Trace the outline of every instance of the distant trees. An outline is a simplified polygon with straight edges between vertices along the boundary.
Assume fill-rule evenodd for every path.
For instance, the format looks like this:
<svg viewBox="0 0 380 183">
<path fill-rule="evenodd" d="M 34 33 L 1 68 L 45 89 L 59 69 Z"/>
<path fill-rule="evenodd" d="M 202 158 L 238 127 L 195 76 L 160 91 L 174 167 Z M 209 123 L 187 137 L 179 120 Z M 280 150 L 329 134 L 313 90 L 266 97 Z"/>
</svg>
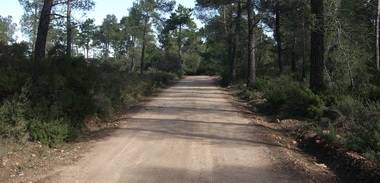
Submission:
<svg viewBox="0 0 380 183">
<path fill-rule="evenodd" d="M 128 70 L 133 71 L 137 68 L 139 68 L 140 73 L 156 64 L 151 60 L 166 60 L 161 58 L 166 56 L 173 59 L 168 50 L 164 51 L 165 47 L 169 47 L 176 50 L 176 54 L 180 63 L 182 62 L 185 70 L 190 70 L 195 71 L 199 64 L 201 59 L 200 54 L 202 47 L 202 43 L 200 35 L 194 22 L 191 18 L 192 14 L 192 10 L 179 5 L 176 11 L 174 11 L 175 1 L 167 0 L 136 0 L 133 4 L 129 11 L 129 15 L 118 20 L 115 15 L 107 15 L 101 25 L 96 26 L 94 20 L 88 19 L 81 22 L 76 22 L 73 11 L 84 12 L 90 9 L 94 6 L 93 0 L 18 0 L 25 10 L 22 22 L 23 32 L 28 33 L 29 41 L 32 46 L 33 58 L 38 61 L 44 59 L 47 52 L 49 57 L 58 56 L 77 56 L 83 54 L 87 58 L 100 55 L 103 60 L 117 60 L 128 64 Z M 162 41 L 166 35 L 168 43 L 166 46 Z M 164 16 L 172 13 L 172 15 L 168 20 Z M 160 38 L 160 44 L 154 39 L 156 37 Z M 176 44 L 176 49 L 170 46 Z M 90 56 L 90 49 L 93 54 Z"/>
<path fill-rule="evenodd" d="M 144 71 L 145 65 L 144 66 L 145 60 L 145 54 L 148 30 L 149 31 L 151 21 L 158 23 L 161 19 L 162 15 L 160 13 L 165 14 L 163 13 L 171 12 L 175 3 L 175 1 L 171 1 L 163 0 L 159 1 L 151 0 L 140 0 L 138 5 L 137 3 L 138 9 L 141 13 L 141 21 L 143 26 L 142 31 L 142 47 L 141 51 L 140 68 L 141 75 Z"/>
<path fill-rule="evenodd" d="M 66 0 L 62 1 L 54 0 L 19 0 L 20 4 L 24 7 L 24 14 L 21 21 L 22 28 L 23 32 L 28 34 L 30 41 L 32 45 L 35 59 L 41 59 L 45 57 L 47 37 L 52 20 L 66 18 L 66 54 L 71 56 L 73 36 L 73 28 L 74 30 L 72 19 L 72 10 L 79 10 L 83 11 L 91 9 L 94 5 L 94 2 L 91 0 Z M 58 13 L 65 9 L 67 13 Z"/>
<path fill-rule="evenodd" d="M 110 54 L 110 50 L 112 45 L 113 47 L 115 43 L 117 38 L 118 30 L 119 32 L 118 25 L 118 21 L 115 15 L 107 15 L 102 24 L 96 32 L 95 35 L 95 45 L 99 45 L 102 50 L 104 58 L 108 58 Z"/>
<path fill-rule="evenodd" d="M 216 33 L 220 34 L 218 38 L 223 38 L 225 39 L 213 40 L 214 41 L 223 41 L 225 55 L 220 58 L 224 61 L 226 65 L 225 67 L 226 69 L 224 74 L 225 76 L 226 83 L 230 83 L 236 80 L 237 76 L 237 66 L 238 60 L 241 56 L 241 50 L 239 47 L 241 43 L 242 25 L 242 16 L 244 9 L 243 5 L 244 1 L 240 0 L 236 1 L 229 0 L 223 1 L 218 1 L 214 0 L 210 1 L 202 0 L 197 0 L 198 6 L 205 9 L 215 9 L 220 12 L 220 17 L 206 17 L 212 19 L 212 21 L 209 21 L 210 27 L 205 26 L 208 34 Z M 209 35 L 216 39 L 219 39 L 213 35 Z M 219 31 L 223 30 L 223 32 Z"/>
<path fill-rule="evenodd" d="M 196 72 L 194 68 L 198 67 L 200 62 L 200 58 L 199 58 L 201 46 L 201 37 L 197 30 L 196 24 L 192 18 L 192 9 L 186 8 L 180 4 L 175 11 L 171 15 L 169 19 L 164 22 L 163 28 L 160 34 L 160 42 L 164 51 L 166 55 L 171 54 L 175 54 L 178 59 L 178 61 L 181 66 L 182 70 L 192 73 Z"/>
<path fill-rule="evenodd" d="M 61 3 L 65 5 L 66 7 L 66 54 L 67 56 L 71 56 L 72 49 L 73 33 L 73 32 L 72 11 L 75 10 L 83 11 L 87 11 L 93 8 L 95 4 L 93 0 L 66 0 L 66 2 L 57 2 L 57 5 Z"/>
<path fill-rule="evenodd" d="M 357 81 L 370 77 L 359 74 L 359 70 L 365 70 L 367 60 L 373 62 L 376 55 L 376 63 L 374 67 L 378 67 L 379 59 L 379 38 L 373 40 L 373 35 L 378 35 L 378 5 L 378 1 L 352 0 L 342 3 L 340 1 L 328 2 L 321 0 L 304 1 L 296 0 L 285 2 L 277 0 L 243 0 L 235 1 L 197 0 L 196 12 L 180 5 L 174 10 L 174 2 L 167 0 L 136 0 L 130 9 L 128 15 L 119 20 L 113 15 L 108 15 L 100 26 L 96 26 L 93 20 L 86 20 L 82 22 L 75 22 L 71 11 L 85 12 L 94 6 L 93 1 L 89 0 L 67 0 L 61 1 L 49 0 L 19 0 L 26 11 L 22 21 L 24 32 L 28 32 L 29 40 L 36 50 L 34 51 L 37 58 L 42 59 L 47 49 L 58 49 L 54 53 L 72 55 L 71 50 L 78 55 L 82 53 L 87 58 L 91 57 L 89 53 L 91 49 L 94 57 L 100 53 L 105 60 L 126 60 L 129 70 L 138 70 L 142 73 L 153 65 L 152 60 L 161 60 L 164 54 L 171 58 L 178 57 L 178 62 L 183 64 L 183 69 L 188 71 L 203 65 L 200 60 L 214 65 L 228 84 L 242 80 L 250 86 L 255 86 L 257 78 L 262 75 L 269 74 L 277 76 L 289 74 L 293 78 L 299 81 L 309 80 L 309 86 L 313 91 L 318 92 L 329 86 L 349 85 L 351 90 L 361 84 Z M 195 14 L 206 24 L 202 29 L 198 30 L 193 19 Z M 41 28 L 37 33 L 36 25 L 37 19 Z M 376 53 L 374 48 L 376 44 Z"/>
<path fill-rule="evenodd" d="M 182 55 L 183 35 L 183 29 L 185 29 L 184 25 L 190 28 L 191 28 L 195 26 L 193 21 L 191 19 L 191 9 L 186 8 L 181 5 L 179 5 L 177 9 L 174 13 L 172 13 L 170 18 L 166 22 L 165 28 L 163 30 L 162 34 L 165 34 L 163 39 L 168 39 L 168 35 L 170 31 L 174 31 L 176 35 L 177 39 L 177 54 L 180 61 L 182 62 Z M 162 43 L 164 47 L 168 47 L 169 41 L 170 40 L 164 40 Z"/>
<path fill-rule="evenodd" d="M 19 0 L 19 2 L 24 9 L 24 13 L 22 17 L 20 22 L 21 24 L 22 31 L 28 38 L 30 43 L 33 51 L 32 52 L 34 53 L 36 39 L 37 35 L 38 23 L 40 14 L 44 1 L 42 0 Z"/>
<path fill-rule="evenodd" d="M 134 71 L 136 67 L 139 54 L 139 48 L 138 48 L 140 40 L 141 40 L 143 32 L 141 31 L 143 26 L 141 23 L 142 17 L 142 15 L 138 7 L 138 3 L 134 3 L 134 5 L 130 8 L 128 16 L 122 18 L 120 22 L 120 27 L 123 39 L 122 40 L 123 45 L 124 49 L 123 53 L 119 53 L 119 55 L 125 55 L 127 59 L 131 60 L 130 61 L 129 71 Z"/>
<path fill-rule="evenodd" d="M 256 49 L 258 36 L 257 35 L 257 25 L 261 20 L 261 16 L 257 16 L 256 13 L 257 7 L 262 4 L 256 0 L 223 1 L 208 1 L 198 0 L 198 6 L 207 9 L 211 8 L 219 11 L 220 16 L 215 17 L 213 21 L 209 21 L 210 27 L 206 26 L 208 33 L 216 33 L 220 34 L 220 37 L 224 37 L 226 39 L 213 40 L 213 42 L 223 41 L 225 46 L 226 52 L 225 50 L 226 55 L 222 59 L 229 58 L 225 61 L 226 65 L 226 71 L 225 75 L 227 83 L 231 83 L 237 80 L 244 74 L 248 85 L 254 86 L 256 83 L 256 58 L 257 60 Z M 246 72 L 242 73 L 237 71 L 240 67 L 246 68 Z M 242 58 L 247 62 L 241 62 Z M 223 33 L 218 31 L 223 30 Z"/>
<path fill-rule="evenodd" d="M 11 16 L 5 17 L 0 16 L 0 43 L 7 44 L 14 41 L 14 34 L 16 29 L 16 25 L 17 24 L 13 23 L 12 18 Z"/>
<path fill-rule="evenodd" d="M 162 57 L 175 58 L 169 52 L 165 51 L 165 47 L 175 50 L 179 63 L 183 63 L 183 69 L 190 70 L 195 73 L 201 59 L 200 54 L 202 47 L 201 37 L 195 23 L 192 19 L 192 9 L 188 9 L 181 5 L 174 11 L 175 2 L 167 0 L 136 0 L 130 9 L 128 15 L 118 20 L 115 15 L 107 15 L 100 26 L 96 26 L 93 19 L 88 19 L 81 22 L 75 22 L 73 16 L 72 12 L 76 10 L 81 12 L 89 10 L 94 5 L 92 0 L 72 0 L 56 1 L 56 0 L 40 2 L 41 7 L 37 6 L 39 1 L 35 0 L 19 0 L 25 7 L 25 18 L 23 26 L 25 31 L 33 31 L 33 24 L 32 19 L 36 11 L 40 13 L 37 19 L 40 26 L 36 31 L 36 41 L 33 41 L 33 35 L 30 36 L 31 45 L 35 43 L 35 49 L 34 54 L 35 60 L 42 60 L 47 52 L 49 56 L 77 56 L 82 54 L 87 58 L 91 57 L 89 52 L 92 50 L 92 56 L 99 56 L 103 60 L 115 60 L 126 63 L 128 70 L 133 71 L 138 68 L 141 74 L 148 68 L 157 65 L 154 60 L 166 60 Z M 161 42 L 166 35 L 168 44 Z M 161 38 L 158 43 L 155 39 L 155 37 Z M 171 14 L 171 17 L 165 18 L 166 14 Z M 36 7 L 35 11 L 29 12 L 33 10 L 31 7 Z M 172 45 L 176 45 L 175 49 Z"/>
<path fill-rule="evenodd" d="M 254 78 L 251 72 L 256 67 L 258 77 L 265 75 L 289 75 L 298 81 L 309 80 L 308 85 L 314 92 L 320 92 L 328 87 L 335 87 L 342 88 L 347 87 L 351 90 L 367 82 L 368 74 L 358 74 L 367 68 L 368 62 L 374 63 L 374 46 L 379 39 L 373 39 L 378 33 L 377 23 L 379 7 L 377 0 L 368 1 L 364 0 L 331 1 L 319 0 L 308 1 L 296 0 L 289 1 L 267 0 L 216 1 L 197 0 L 197 8 L 199 16 L 205 22 L 204 35 L 206 39 L 205 44 L 207 48 L 205 59 L 218 63 L 223 69 L 222 75 L 226 83 L 237 82 L 248 80 L 248 85 L 254 85 L 249 82 L 250 78 Z M 253 6 L 250 12 L 248 6 Z M 374 67 L 377 67 L 378 57 Z M 219 54 L 217 50 L 224 50 Z M 378 45 L 375 50 L 380 50 Z M 239 48 L 236 53 L 235 47 Z"/>
<path fill-rule="evenodd" d="M 78 40 L 79 46 L 84 48 L 86 57 L 88 60 L 89 56 L 89 51 L 91 48 L 91 41 L 96 37 L 94 37 L 95 35 L 96 27 L 94 23 L 94 19 L 88 19 L 83 22 L 83 23 L 79 25 L 79 31 Z"/>
</svg>

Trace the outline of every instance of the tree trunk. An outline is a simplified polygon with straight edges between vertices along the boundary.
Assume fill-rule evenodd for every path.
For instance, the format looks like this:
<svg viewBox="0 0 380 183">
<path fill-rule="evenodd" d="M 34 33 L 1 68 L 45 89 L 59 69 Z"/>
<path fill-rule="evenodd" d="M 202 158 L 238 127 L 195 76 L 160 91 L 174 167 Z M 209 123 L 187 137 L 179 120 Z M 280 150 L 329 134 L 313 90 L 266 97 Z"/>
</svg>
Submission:
<svg viewBox="0 0 380 183">
<path fill-rule="evenodd" d="M 88 43 L 86 46 L 86 58 L 89 59 L 89 51 L 90 47 Z"/>
<path fill-rule="evenodd" d="M 144 70 L 144 59 L 145 55 L 146 43 L 146 39 L 147 29 L 149 18 L 147 17 L 145 17 L 144 25 L 142 43 L 141 59 L 140 68 L 141 66 L 140 70 L 140 74 L 143 74 Z"/>
<path fill-rule="evenodd" d="M 238 7 L 237 14 L 235 22 L 235 26 L 232 35 L 233 33 L 233 43 L 231 59 L 230 64 L 230 82 L 233 82 L 236 78 L 236 63 L 238 59 L 238 48 L 240 37 L 239 38 L 240 30 L 240 23 L 242 11 L 241 5 L 241 1 L 239 0 L 238 3 Z"/>
<path fill-rule="evenodd" d="M 105 52 L 104 57 L 107 61 L 108 60 L 110 52 L 110 44 L 108 40 L 105 41 L 104 49 L 105 47 Z"/>
<path fill-rule="evenodd" d="M 376 41 L 376 64 L 377 70 L 380 70 L 380 0 L 378 0 L 377 18 L 376 31 L 376 36 L 377 34 Z"/>
<path fill-rule="evenodd" d="M 320 92 L 324 87 L 324 31 L 324 9 L 323 0 L 311 0 L 311 11 L 315 18 L 315 24 L 311 32 L 311 56 L 310 60 L 311 64 L 310 73 L 310 88 L 315 92 Z"/>
<path fill-rule="evenodd" d="M 49 28 L 51 12 L 53 3 L 53 0 L 44 0 L 44 4 L 42 9 L 41 12 L 40 18 L 37 35 L 35 46 L 34 60 L 37 61 L 38 61 L 42 60 L 45 56 L 46 42 Z"/>
<path fill-rule="evenodd" d="M 222 7 L 223 11 L 223 20 L 224 30 L 227 34 L 228 31 L 227 28 L 226 13 L 226 7 L 225 6 L 227 5 L 223 5 Z"/>
<path fill-rule="evenodd" d="M 32 54 L 36 53 L 35 52 L 35 46 L 37 34 L 38 24 L 38 14 L 37 16 L 39 9 L 39 3 L 35 3 L 34 8 L 34 15 L 33 19 L 32 32 Z"/>
<path fill-rule="evenodd" d="M 182 25 L 179 26 L 178 38 L 177 42 L 178 46 L 178 57 L 180 61 L 181 64 L 183 64 L 181 51 L 182 47 Z"/>
<path fill-rule="evenodd" d="M 292 48 L 291 55 L 291 69 L 294 74 L 297 72 L 297 65 L 296 50 L 296 46 L 297 42 L 296 35 L 294 35 Z"/>
<path fill-rule="evenodd" d="M 306 4 L 304 4 L 303 14 L 302 21 L 302 33 L 303 31 L 302 40 L 303 47 L 302 54 L 302 66 L 301 81 L 305 81 L 306 77 L 306 67 L 307 49 L 307 37 L 306 22 Z"/>
<path fill-rule="evenodd" d="M 280 5 L 279 0 L 276 1 L 275 10 L 276 19 L 275 22 L 275 33 L 277 45 L 277 60 L 279 68 L 280 75 L 283 71 L 282 52 L 282 43 L 280 27 L 281 26 L 280 21 Z"/>
<path fill-rule="evenodd" d="M 232 80 L 232 69 L 233 65 L 232 63 L 234 56 L 233 57 L 234 47 L 234 43 L 233 45 L 234 39 L 234 28 L 233 13 L 231 9 L 229 9 L 228 14 L 228 21 L 226 21 L 226 23 L 228 22 L 229 23 L 227 27 L 227 24 L 225 28 L 226 38 L 227 53 L 227 57 L 226 61 L 228 66 L 228 85 Z"/>
<path fill-rule="evenodd" d="M 135 47 L 136 39 L 133 35 L 132 38 L 132 40 L 133 44 L 131 48 L 130 54 L 131 56 L 131 61 L 130 72 L 134 72 L 135 62 Z"/>
<path fill-rule="evenodd" d="M 72 53 L 71 54 L 72 50 L 72 34 L 71 17 L 71 0 L 67 0 L 67 15 L 66 19 L 67 18 L 66 22 L 67 36 L 66 55 L 69 57 L 71 57 Z"/>
<path fill-rule="evenodd" d="M 255 26 L 254 9 L 251 0 L 247 0 L 247 6 L 248 26 L 248 68 L 249 72 L 248 73 L 247 86 L 250 87 L 255 87 L 256 83 L 256 42 L 256 38 L 254 30 Z"/>
</svg>

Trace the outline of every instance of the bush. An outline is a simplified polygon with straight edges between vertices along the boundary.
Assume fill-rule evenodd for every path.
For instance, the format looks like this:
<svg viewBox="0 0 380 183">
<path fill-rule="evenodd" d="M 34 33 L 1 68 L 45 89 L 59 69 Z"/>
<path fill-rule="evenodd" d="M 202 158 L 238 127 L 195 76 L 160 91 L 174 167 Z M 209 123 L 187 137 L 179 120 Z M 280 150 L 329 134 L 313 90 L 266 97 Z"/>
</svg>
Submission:
<svg viewBox="0 0 380 183">
<path fill-rule="evenodd" d="M 345 146 L 351 149 L 365 154 L 372 158 L 380 160 L 380 104 L 376 103 L 372 103 L 366 104 L 352 97 L 348 96 L 344 96 L 338 100 L 336 107 L 343 114 L 345 118 L 344 124 L 345 138 Z"/>
<path fill-rule="evenodd" d="M 162 55 L 153 62 L 152 65 L 153 68 L 161 71 L 174 73 L 178 75 L 179 76 L 183 75 L 183 70 L 181 62 L 177 55 L 172 53 L 169 53 Z"/>
<path fill-rule="evenodd" d="M 44 62 L 39 65 L 39 74 L 36 80 L 31 87 L 30 99 L 32 103 L 34 116 L 46 120 L 54 120 L 60 118 L 65 118 L 69 119 L 75 123 L 84 119 L 86 115 L 95 113 L 96 107 L 94 102 L 92 93 L 97 92 L 97 86 L 101 80 L 101 75 L 97 73 L 97 68 L 93 68 L 93 66 L 87 66 L 87 63 L 82 59 L 60 59 L 56 58 Z M 76 126 L 81 124 L 70 124 Z"/>
<path fill-rule="evenodd" d="M 165 72 L 159 71 L 152 71 L 148 73 L 149 80 L 154 82 L 155 86 L 161 87 L 166 86 L 178 78 L 178 76 L 172 73 Z"/>
<path fill-rule="evenodd" d="M 347 133 L 345 145 L 351 149 L 360 152 L 367 154 L 380 161 L 380 114 L 371 114 L 366 112 L 360 118 L 356 118 L 354 123 L 350 127 Z"/>
<path fill-rule="evenodd" d="M 311 90 L 297 83 L 283 79 L 278 79 L 280 80 L 275 80 L 261 86 L 264 87 L 264 96 L 267 101 L 266 104 L 266 108 L 273 112 L 278 112 L 282 111 L 286 113 L 286 115 L 291 116 L 309 117 L 313 118 L 317 117 L 321 115 L 324 107 L 324 104 L 320 97 L 312 92 Z"/>
<path fill-rule="evenodd" d="M 99 63 L 95 61 L 88 63 L 82 58 L 50 58 L 39 63 L 32 68 L 38 68 L 38 70 L 34 70 L 20 58 L 20 61 L 14 62 L 0 60 L 0 65 L 5 65 L 10 71 L 4 72 L 0 72 L 0 78 L 6 76 L 4 81 L 0 79 L 0 133 L 2 138 L 14 139 L 18 141 L 29 138 L 53 146 L 75 137 L 83 126 L 83 122 L 86 116 L 98 116 L 104 119 L 108 119 L 117 112 L 135 103 L 141 96 L 149 95 L 159 87 L 163 87 L 167 85 L 176 78 L 176 74 L 172 74 L 162 71 L 150 71 L 149 73 L 142 75 L 135 73 L 129 73 L 120 69 L 120 65 L 116 65 L 107 62 Z M 31 75 L 35 76 L 33 82 L 25 82 Z M 8 78 L 24 78 L 14 80 Z M 0 57 L 5 56 L 0 53 Z M 13 87 L 7 87 L 8 84 Z"/>
<path fill-rule="evenodd" d="M 24 141 L 27 137 L 27 120 L 25 117 L 24 107 L 23 106 L 24 104 L 19 101 L 12 100 L 8 101 L 8 100 L 4 102 L 0 108 L 0 133 L 2 138 L 9 138 L 14 139 L 18 141 Z"/>
<path fill-rule="evenodd" d="M 365 107 L 361 101 L 357 100 L 350 96 L 342 96 L 335 99 L 337 100 L 335 106 L 333 106 L 345 116 L 346 120 L 353 122 L 355 119 L 356 118 L 360 117 L 365 110 L 366 110 Z"/>
<path fill-rule="evenodd" d="M 104 119 L 107 118 L 111 117 L 114 113 L 114 105 L 111 100 L 106 94 L 102 93 L 96 93 L 98 94 L 94 94 L 93 98 L 95 105 L 95 109 L 96 107 L 95 113 L 100 117 Z"/>
<path fill-rule="evenodd" d="M 22 94 L 15 96 L 8 100 L 4 101 L 0 108 L 0 138 L 6 138 L 13 139 L 19 141 L 24 141 L 28 138 L 27 130 L 27 126 L 28 122 L 27 117 L 27 110 L 30 108 L 28 99 L 27 98 L 27 88 L 23 88 Z"/>
<path fill-rule="evenodd" d="M 185 73 L 189 75 L 193 75 L 196 74 L 199 68 L 201 60 L 201 58 L 198 54 L 198 53 L 193 52 L 195 53 L 190 53 L 184 54 L 182 59 L 183 59 L 183 68 Z"/>
<path fill-rule="evenodd" d="M 66 141 L 70 138 L 74 138 L 74 133 L 72 128 L 70 127 L 69 122 L 64 119 L 60 119 L 48 121 L 47 122 L 40 119 L 35 119 L 30 122 L 29 127 L 29 131 L 31 138 L 31 140 L 38 141 L 44 144 L 46 144 L 50 146 L 54 146 L 62 143 Z"/>
<path fill-rule="evenodd" d="M 200 75 L 209 75 L 211 76 L 220 75 L 223 68 L 219 62 L 218 61 L 220 60 L 216 60 L 204 58 L 205 59 L 201 59 L 199 66 L 197 70 L 197 74 Z M 203 57 L 205 57 L 204 55 Z"/>
</svg>

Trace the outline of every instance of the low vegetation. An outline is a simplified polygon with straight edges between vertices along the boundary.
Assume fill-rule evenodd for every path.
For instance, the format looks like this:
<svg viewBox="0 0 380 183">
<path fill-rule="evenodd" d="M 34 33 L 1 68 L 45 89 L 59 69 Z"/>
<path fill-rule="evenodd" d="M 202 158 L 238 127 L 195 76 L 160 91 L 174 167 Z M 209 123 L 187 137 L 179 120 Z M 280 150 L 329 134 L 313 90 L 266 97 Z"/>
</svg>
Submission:
<svg viewBox="0 0 380 183">
<path fill-rule="evenodd" d="M 51 146 L 73 139 L 79 134 L 84 126 L 84 119 L 88 116 L 97 116 L 105 120 L 110 118 L 115 115 L 119 111 L 135 103 L 143 96 L 151 95 L 155 90 L 166 86 L 179 77 L 177 75 L 162 71 L 156 70 L 151 70 L 142 75 L 136 73 L 132 73 L 120 69 L 119 65 L 109 62 L 104 62 L 93 60 L 90 63 L 83 58 L 74 58 L 56 57 L 45 60 L 38 65 L 38 71 L 33 70 L 34 68 L 28 65 L 28 61 L 26 57 L 21 57 L 25 54 L 22 45 L 14 45 L 6 52 L 2 51 L 0 65 L 0 78 L 4 78 L 0 82 L 0 94 L 1 98 L 0 113 L 0 130 L 1 138 L 12 139 L 16 141 L 22 141 L 29 140 L 38 141 Z M 15 55 L 19 55 L 19 57 L 12 57 Z M 15 54 L 15 50 L 20 53 Z"/>
<path fill-rule="evenodd" d="M 308 122 L 309 129 L 316 132 L 330 144 L 339 144 L 350 150 L 358 152 L 375 161 L 380 161 L 380 103 L 368 100 L 362 100 L 373 97 L 371 96 L 362 97 L 350 95 L 343 96 L 339 94 L 326 91 L 325 93 L 319 95 L 315 94 L 301 83 L 290 80 L 286 77 L 259 80 L 256 88 L 247 88 L 244 84 L 236 85 L 235 88 L 239 97 L 250 102 L 253 109 L 266 114 L 276 116 L 281 119 L 292 118 L 298 118 Z"/>
</svg>

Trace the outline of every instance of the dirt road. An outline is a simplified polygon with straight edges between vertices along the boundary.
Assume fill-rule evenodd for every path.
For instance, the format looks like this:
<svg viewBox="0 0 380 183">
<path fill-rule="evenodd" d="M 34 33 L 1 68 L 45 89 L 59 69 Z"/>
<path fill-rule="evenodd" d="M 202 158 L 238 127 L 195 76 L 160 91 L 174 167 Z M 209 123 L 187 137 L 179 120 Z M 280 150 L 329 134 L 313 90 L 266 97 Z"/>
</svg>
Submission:
<svg viewBox="0 0 380 183">
<path fill-rule="evenodd" d="M 256 125 L 241 110 L 232 104 L 232 98 L 228 93 L 217 86 L 212 78 L 199 76 L 200 77 L 187 77 L 174 86 L 167 89 L 147 102 L 137 111 L 124 116 L 120 125 L 120 129 L 116 130 L 94 143 L 94 147 L 79 162 L 69 167 L 63 167 L 44 182 L 66 182 L 111 183 L 117 182 L 124 183 L 185 183 L 189 182 L 200 183 L 206 182 L 225 183 L 266 182 L 314 182 L 305 172 L 293 167 L 293 162 L 289 161 L 281 151 L 282 147 L 270 139 L 270 131 Z"/>
</svg>

